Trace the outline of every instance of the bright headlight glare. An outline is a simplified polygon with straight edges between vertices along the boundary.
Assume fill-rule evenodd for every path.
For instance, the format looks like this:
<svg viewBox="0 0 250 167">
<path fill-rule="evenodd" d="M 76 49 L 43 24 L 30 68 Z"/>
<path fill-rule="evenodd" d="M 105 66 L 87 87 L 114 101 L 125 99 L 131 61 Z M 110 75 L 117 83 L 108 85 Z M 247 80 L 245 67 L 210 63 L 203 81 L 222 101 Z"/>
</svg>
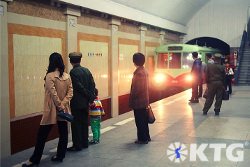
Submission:
<svg viewBox="0 0 250 167">
<path fill-rule="evenodd" d="M 157 74 L 155 74 L 154 79 L 155 82 L 157 83 L 161 83 L 165 82 L 167 78 L 165 74 L 159 73 Z"/>
<path fill-rule="evenodd" d="M 185 75 L 185 80 L 188 82 L 192 82 L 193 78 L 194 77 L 190 74 L 186 76 Z"/>
</svg>

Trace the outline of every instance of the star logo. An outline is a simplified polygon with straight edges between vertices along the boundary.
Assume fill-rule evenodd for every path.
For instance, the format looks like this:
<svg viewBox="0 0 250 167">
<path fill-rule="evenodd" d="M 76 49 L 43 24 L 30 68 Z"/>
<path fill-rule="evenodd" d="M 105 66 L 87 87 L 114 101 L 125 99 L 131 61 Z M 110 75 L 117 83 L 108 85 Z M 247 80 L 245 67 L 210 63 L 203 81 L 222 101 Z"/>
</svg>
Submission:
<svg viewBox="0 0 250 167">
<path fill-rule="evenodd" d="M 175 162 L 176 163 L 180 163 L 180 162 L 185 160 L 186 158 L 187 153 L 188 155 L 187 147 L 183 144 L 182 144 L 179 142 L 174 142 L 176 143 L 171 143 L 168 148 L 166 154 L 167 152 L 167 155 L 170 160 Z"/>
</svg>

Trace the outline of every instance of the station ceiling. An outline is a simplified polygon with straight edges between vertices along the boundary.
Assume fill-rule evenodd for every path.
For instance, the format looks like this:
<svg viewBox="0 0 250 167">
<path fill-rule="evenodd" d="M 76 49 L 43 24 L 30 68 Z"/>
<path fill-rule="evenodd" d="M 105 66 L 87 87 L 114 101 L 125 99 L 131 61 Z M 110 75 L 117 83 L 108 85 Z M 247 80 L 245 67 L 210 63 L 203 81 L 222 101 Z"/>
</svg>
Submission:
<svg viewBox="0 0 250 167">
<path fill-rule="evenodd" d="M 156 1 L 148 0 L 110 0 L 112 1 L 135 9 L 167 20 L 186 26 L 186 25 L 196 12 L 198 12 L 206 3 L 210 1 L 211 0 L 154 0 Z"/>
<path fill-rule="evenodd" d="M 126 19 L 131 20 L 145 24 L 152 25 L 164 29 L 170 30 L 184 34 L 186 34 L 187 30 L 187 24 L 192 18 L 206 3 L 211 0 L 153 0 L 155 1 L 149 0 L 53 0 L 82 7 L 87 8 L 101 12 L 120 17 Z"/>
</svg>

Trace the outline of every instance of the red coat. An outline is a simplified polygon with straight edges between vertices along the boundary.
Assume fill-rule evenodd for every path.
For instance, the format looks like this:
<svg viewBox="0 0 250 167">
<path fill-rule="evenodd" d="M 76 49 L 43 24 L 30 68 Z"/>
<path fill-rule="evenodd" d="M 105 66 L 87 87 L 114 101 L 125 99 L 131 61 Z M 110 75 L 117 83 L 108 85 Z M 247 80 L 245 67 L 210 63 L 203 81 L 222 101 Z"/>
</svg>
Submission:
<svg viewBox="0 0 250 167">
<path fill-rule="evenodd" d="M 129 101 L 129 107 L 133 109 L 141 109 L 146 108 L 149 104 L 149 100 L 148 85 L 148 74 L 144 67 L 143 66 L 139 66 L 134 72 L 134 75 L 133 75 L 131 87 Z"/>
</svg>

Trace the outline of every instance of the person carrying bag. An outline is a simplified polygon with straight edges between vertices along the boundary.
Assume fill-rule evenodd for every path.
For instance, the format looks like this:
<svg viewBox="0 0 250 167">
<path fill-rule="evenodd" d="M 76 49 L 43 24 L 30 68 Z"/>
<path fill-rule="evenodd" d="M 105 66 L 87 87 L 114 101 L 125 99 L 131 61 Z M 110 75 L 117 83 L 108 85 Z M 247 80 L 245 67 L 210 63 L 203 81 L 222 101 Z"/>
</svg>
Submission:
<svg viewBox="0 0 250 167">
<path fill-rule="evenodd" d="M 156 120 L 152 109 L 150 105 L 147 107 L 148 117 L 148 122 L 149 124 L 153 124 L 155 121 Z"/>
<path fill-rule="evenodd" d="M 149 117 L 148 113 L 149 113 L 147 109 L 149 104 L 148 82 L 148 74 L 146 70 L 143 65 L 144 65 L 145 61 L 145 56 L 141 53 L 135 53 L 133 56 L 133 62 L 136 68 L 132 80 L 130 93 L 129 102 L 129 107 L 133 109 L 134 113 L 135 121 L 137 129 L 137 139 L 134 144 L 148 144 L 148 142 L 152 140 L 151 139 L 149 133 L 148 119 Z"/>
</svg>

